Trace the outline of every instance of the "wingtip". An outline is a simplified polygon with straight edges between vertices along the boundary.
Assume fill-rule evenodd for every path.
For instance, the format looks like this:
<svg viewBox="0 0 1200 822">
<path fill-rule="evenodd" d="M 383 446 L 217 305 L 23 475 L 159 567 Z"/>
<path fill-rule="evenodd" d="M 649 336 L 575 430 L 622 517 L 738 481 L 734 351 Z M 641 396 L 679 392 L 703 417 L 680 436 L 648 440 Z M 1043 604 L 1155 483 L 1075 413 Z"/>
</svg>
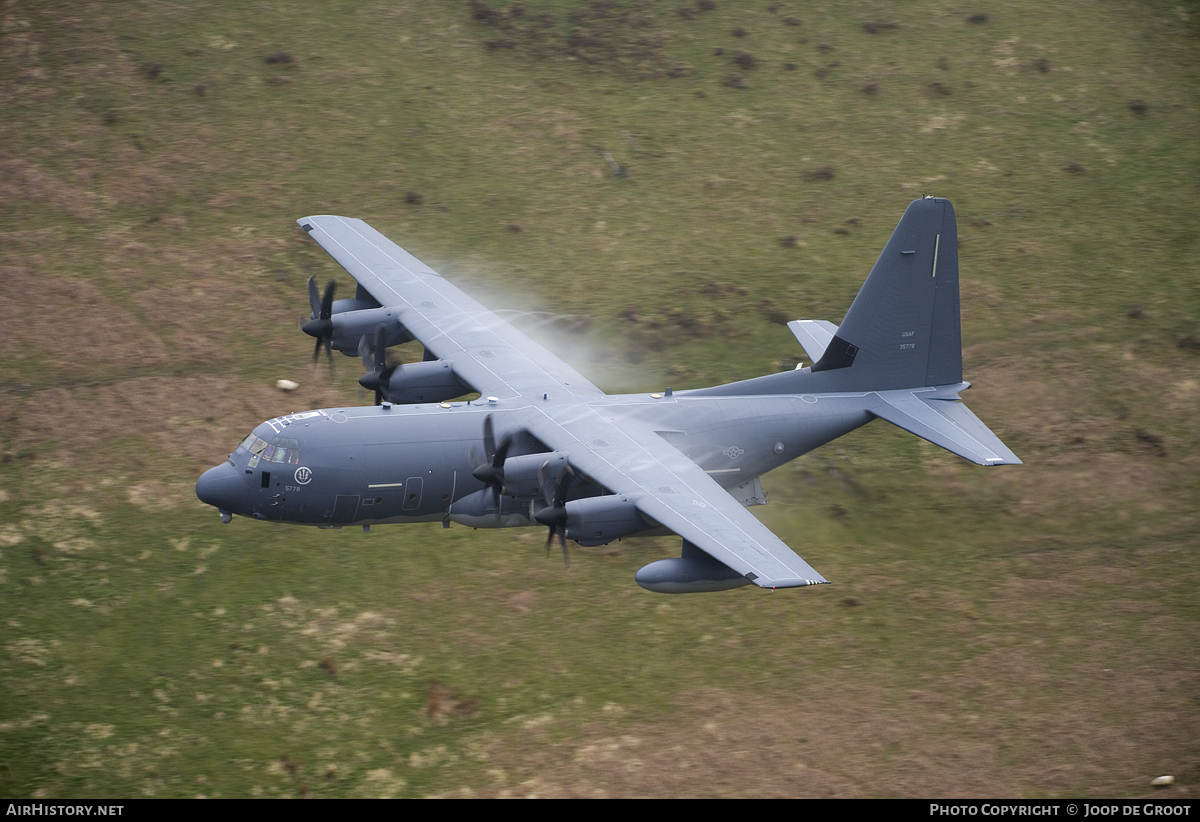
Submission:
<svg viewBox="0 0 1200 822">
<path fill-rule="evenodd" d="M 831 584 L 825 578 L 807 579 L 796 578 L 790 579 L 781 579 L 769 580 L 760 578 L 753 580 L 753 583 L 761 588 L 772 589 L 781 589 L 803 587 L 818 585 Z"/>
<path fill-rule="evenodd" d="M 1007 457 L 1000 457 L 988 458 L 979 463 L 987 467 L 1003 465 L 1022 465 L 1023 461 L 1018 458 L 1014 455 Z"/>
<path fill-rule="evenodd" d="M 338 215 L 320 214 L 315 214 L 298 218 L 295 222 L 302 227 L 306 227 L 306 224 L 312 224 L 316 221 L 325 220 L 339 220 L 346 221 L 354 219 Z"/>
</svg>

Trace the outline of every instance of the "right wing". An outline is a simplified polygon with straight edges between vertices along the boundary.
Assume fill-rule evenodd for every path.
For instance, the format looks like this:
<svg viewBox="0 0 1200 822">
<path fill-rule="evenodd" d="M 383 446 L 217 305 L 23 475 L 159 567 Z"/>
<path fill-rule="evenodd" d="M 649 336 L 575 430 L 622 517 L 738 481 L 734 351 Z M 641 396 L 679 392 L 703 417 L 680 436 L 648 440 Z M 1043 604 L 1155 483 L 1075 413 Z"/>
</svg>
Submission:
<svg viewBox="0 0 1200 822">
<path fill-rule="evenodd" d="M 513 419 L 550 448 L 568 453 L 571 465 L 614 493 L 631 497 L 638 510 L 647 518 L 666 527 L 759 586 L 766 588 L 787 588 L 828 582 L 692 461 L 652 431 L 625 419 L 605 417 L 601 409 L 581 403 L 547 410 L 536 405 L 513 412 Z"/>
</svg>

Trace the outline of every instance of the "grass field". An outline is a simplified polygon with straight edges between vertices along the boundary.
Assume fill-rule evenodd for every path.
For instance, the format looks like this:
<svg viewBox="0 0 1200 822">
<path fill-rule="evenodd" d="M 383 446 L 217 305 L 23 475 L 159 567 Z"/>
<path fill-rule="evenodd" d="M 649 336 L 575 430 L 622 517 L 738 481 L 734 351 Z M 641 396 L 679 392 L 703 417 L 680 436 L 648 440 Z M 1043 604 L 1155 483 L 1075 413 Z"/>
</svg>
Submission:
<svg viewBox="0 0 1200 822">
<path fill-rule="evenodd" d="M 1194 2 L 944 3 L 523 2 L 85 3 L 12 1 L 0 9 L 0 716 L 0 797 L 237 796 L 1143 796 L 1160 773 L 1177 777 L 1158 797 L 1200 795 L 1200 425 L 1200 58 L 1200 5 Z M 358 360 L 340 358 L 335 374 L 310 365 L 311 341 L 297 330 L 309 275 L 353 283 L 293 222 L 306 214 L 360 216 L 489 306 L 584 315 L 590 328 L 554 344 L 606 391 L 696 387 L 790 368 L 802 354 L 783 321 L 841 318 L 908 202 L 925 193 L 950 198 L 959 216 L 966 402 L 1026 463 L 984 471 L 879 421 L 764 478 L 772 503 L 755 513 L 834 584 L 813 590 L 660 597 L 632 583 L 637 567 L 679 551 L 676 538 L 574 550 L 572 571 L 544 552 L 542 530 L 490 532 L 420 526 L 329 532 L 240 520 L 226 527 L 194 497 L 194 480 L 261 420 L 294 410 L 357 403 Z M 302 383 L 290 396 L 272 387 L 282 377 Z"/>
</svg>

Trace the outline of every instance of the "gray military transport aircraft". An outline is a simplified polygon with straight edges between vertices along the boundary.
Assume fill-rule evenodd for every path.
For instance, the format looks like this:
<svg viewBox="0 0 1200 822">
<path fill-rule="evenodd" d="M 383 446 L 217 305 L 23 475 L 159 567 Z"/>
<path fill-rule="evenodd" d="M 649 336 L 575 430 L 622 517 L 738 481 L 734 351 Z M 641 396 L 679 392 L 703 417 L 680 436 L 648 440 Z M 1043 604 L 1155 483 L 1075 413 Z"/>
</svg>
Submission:
<svg viewBox="0 0 1200 822">
<path fill-rule="evenodd" d="M 634 535 L 678 534 L 683 555 L 647 564 L 634 577 L 643 588 L 662 593 L 717 591 L 750 584 L 773 590 L 828 582 L 745 509 L 767 502 L 758 477 L 879 417 L 982 466 L 1021 462 L 957 397 L 969 384 L 962 380 L 956 219 L 950 201 L 926 196 L 910 204 L 840 326 L 806 319 L 788 324 L 814 365 L 715 387 L 675 392 L 609 396 L 559 359 L 359 219 L 312 215 L 297 223 L 358 281 L 355 299 L 335 301 L 332 282 L 321 296 L 310 279 L 311 318 L 302 327 L 320 347 L 361 355 L 369 371 L 360 382 L 375 393 L 375 406 L 314 410 L 279 417 L 260 424 L 221 465 L 206 471 L 197 483 L 197 495 L 228 523 L 234 515 L 327 528 L 435 521 L 479 527 L 548 526 L 547 550 L 556 536 L 568 561 L 566 539 L 591 547 Z M 387 367 L 385 349 L 415 339 L 424 346 L 424 362 Z M 477 391 L 478 401 L 451 401 Z"/>
</svg>

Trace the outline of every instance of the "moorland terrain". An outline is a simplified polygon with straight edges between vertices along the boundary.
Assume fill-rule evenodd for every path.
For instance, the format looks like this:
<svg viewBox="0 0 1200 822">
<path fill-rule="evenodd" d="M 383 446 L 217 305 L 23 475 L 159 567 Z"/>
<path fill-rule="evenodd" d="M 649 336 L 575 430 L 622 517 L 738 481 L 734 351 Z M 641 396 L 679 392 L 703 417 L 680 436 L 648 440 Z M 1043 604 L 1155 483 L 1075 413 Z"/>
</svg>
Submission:
<svg viewBox="0 0 1200 822">
<path fill-rule="evenodd" d="M 614 0 L 225 2 L 6 0 L 0 12 L 0 797 L 207 796 L 1144 796 L 1160 773 L 1177 780 L 1157 796 L 1197 796 L 1200 779 L 1200 280 L 1200 7 L 1194 2 L 762 2 Z M 289 411 L 370 402 L 356 391 L 357 359 L 311 365 L 311 341 L 297 330 L 309 275 L 353 283 L 293 222 L 319 212 L 362 217 L 487 305 L 570 315 L 556 349 L 609 392 L 698 387 L 793 367 L 802 356 L 786 320 L 840 319 L 908 202 L 926 193 L 949 198 L 958 210 L 967 403 L 1026 463 L 985 471 L 879 421 L 764 478 L 772 503 L 755 513 L 834 584 L 810 590 L 661 597 L 632 583 L 637 567 L 678 551 L 677 539 L 632 540 L 575 552 L 569 573 L 535 530 L 489 532 L 430 525 L 326 532 L 241 520 L 226 526 L 194 497 L 194 481 L 260 421 Z"/>
</svg>

